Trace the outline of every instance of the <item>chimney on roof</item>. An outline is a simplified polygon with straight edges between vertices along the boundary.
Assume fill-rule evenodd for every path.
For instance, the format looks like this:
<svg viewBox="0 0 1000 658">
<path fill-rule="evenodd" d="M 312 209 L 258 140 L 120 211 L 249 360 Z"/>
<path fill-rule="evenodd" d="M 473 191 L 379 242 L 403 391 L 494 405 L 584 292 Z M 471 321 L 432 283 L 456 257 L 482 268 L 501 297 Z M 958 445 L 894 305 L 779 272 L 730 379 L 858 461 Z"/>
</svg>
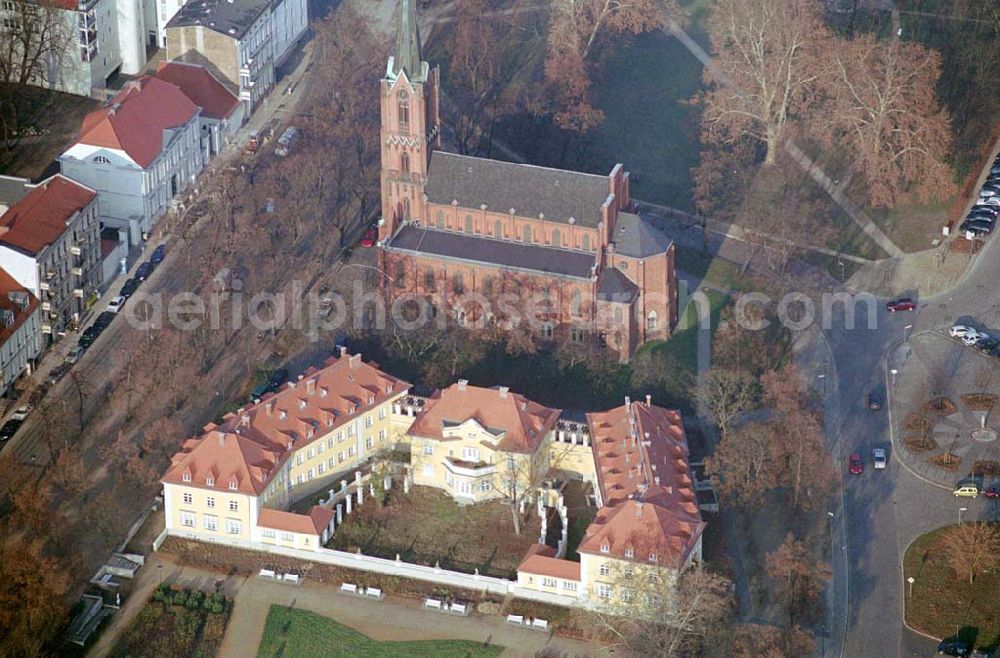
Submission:
<svg viewBox="0 0 1000 658">
<path fill-rule="evenodd" d="M 468 384 L 468 380 L 462 379 L 461 379 L 457 381 L 458 390 L 462 391 L 466 390 Z"/>
<path fill-rule="evenodd" d="M 651 398 L 651 394 L 646 394 L 646 404 L 647 406 L 651 406 L 652 403 Z"/>
<path fill-rule="evenodd" d="M 345 357 L 347 354 L 347 347 L 342 345 L 337 347 L 339 347 L 339 354 L 341 358 Z"/>
<path fill-rule="evenodd" d="M 508 397 L 509 388 L 507 387 L 503 386 L 499 387 L 499 392 L 500 398 L 505 399 Z"/>
<path fill-rule="evenodd" d="M 349 367 L 352 369 L 356 369 L 360 365 L 361 359 L 361 353 L 349 356 Z"/>
</svg>

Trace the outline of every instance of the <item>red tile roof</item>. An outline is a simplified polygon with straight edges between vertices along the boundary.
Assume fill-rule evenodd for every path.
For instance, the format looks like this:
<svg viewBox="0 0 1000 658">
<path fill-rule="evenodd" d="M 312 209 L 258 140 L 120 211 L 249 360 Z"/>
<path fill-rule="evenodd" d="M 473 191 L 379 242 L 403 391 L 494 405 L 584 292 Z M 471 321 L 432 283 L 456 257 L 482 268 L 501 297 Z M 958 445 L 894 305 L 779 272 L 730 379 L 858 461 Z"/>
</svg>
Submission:
<svg viewBox="0 0 1000 658">
<path fill-rule="evenodd" d="M 186 440 L 162 481 L 177 484 L 188 484 L 225 490 L 235 481 L 237 491 L 253 495 L 263 492 L 280 465 L 293 451 L 316 440 L 389 398 L 407 392 L 409 384 L 380 371 L 372 365 L 362 362 L 360 354 L 327 360 L 323 370 L 309 368 L 298 382 L 286 384 L 282 390 L 247 408 L 226 416 L 220 425 L 207 425 L 202 437 Z"/>
<path fill-rule="evenodd" d="M 318 506 L 313 506 L 309 511 L 308 515 L 299 514 L 267 508 L 261 508 L 258 517 L 258 526 L 297 533 L 320 536 L 329 525 L 335 515 L 331 510 Z"/>
<path fill-rule="evenodd" d="M 205 68 L 199 65 L 176 62 L 161 62 L 157 68 L 156 77 L 177 86 L 194 104 L 202 108 L 201 116 L 219 120 L 227 117 L 239 106 L 239 99 Z"/>
<path fill-rule="evenodd" d="M 500 437 L 498 449 L 508 452 L 533 453 L 558 420 L 561 410 L 546 407 L 504 388 L 483 388 L 469 385 L 462 381 L 443 390 L 436 391 L 409 430 L 410 434 L 445 441 L 459 439 L 445 436 L 444 429 L 461 424 L 471 419 L 495 436 Z"/>
<path fill-rule="evenodd" d="M 0 267 L 0 309 L 11 310 L 14 314 L 14 323 L 7 327 L 0 326 L 0 345 L 6 342 L 9 337 L 14 334 L 17 330 L 31 314 L 35 312 L 39 305 L 38 299 L 29 291 L 20 284 L 4 270 Z M 10 293 L 18 294 L 26 303 L 24 309 L 9 297 Z"/>
<path fill-rule="evenodd" d="M 588 528 L 578 551 L 590 553 L 608 553 L 617 557 L 625 557 L 628 550 L 636 561 L 648 561 L 650 554 L 655 554 L 657 563 L 673 566 L 685 560 L 705 527 L 701 518 L 689 465 L 687 443 L 679 413 L 648 404 L 630 402 L 624 406 L 604 412 L 587 414 L 603 505 L 594 521 Z"/>
<path fill-rule="evenodd" d="M 198 111 L 198 107 L 175 85 L 151 76 L 145 76 L 126 83 L 122 91 L 102 108 L 85 116 L 78 143 L 125 151 L 140 167 L 147 168 L 163 149 L 163 131 L 186 124 Z"/>
<path fill-rule="evenodd" d="M 555 557 L 556 553 L 554 548 L 540 544 L 532 544 L 516 571 L 538 575 L 547 576 L 575 581 L 580 581 L 580 563 Z"/>
<path fill-rule="evenodd" d="M 75 213 L 87 207 L 96 198 L 96 192 L 58 174 L 37 185 L 0 217 L 0 242 L 32 255 L 37 253 L 57 240 L 67 228 L 67 223 Z"/>
</svg>

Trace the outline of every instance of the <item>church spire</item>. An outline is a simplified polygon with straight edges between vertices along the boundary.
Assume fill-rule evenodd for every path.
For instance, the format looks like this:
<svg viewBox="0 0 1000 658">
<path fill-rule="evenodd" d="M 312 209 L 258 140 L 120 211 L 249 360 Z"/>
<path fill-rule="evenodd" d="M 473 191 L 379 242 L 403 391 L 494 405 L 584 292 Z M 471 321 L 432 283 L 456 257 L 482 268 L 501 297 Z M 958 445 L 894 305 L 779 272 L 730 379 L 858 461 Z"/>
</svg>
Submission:
<svg viewBox="0 0 1000 658">
<path fill-rule="evenodd" d="M 423 75 L 420 48 L 420 37 L 416 17 L 415 0 L 401 0 L 400 21 L 397 35 L 396 48 L 393 60 L 392 72 L 396 75 L 405 70 L 408 78 L 414 81 L 419 81 Z"/>
</svg>

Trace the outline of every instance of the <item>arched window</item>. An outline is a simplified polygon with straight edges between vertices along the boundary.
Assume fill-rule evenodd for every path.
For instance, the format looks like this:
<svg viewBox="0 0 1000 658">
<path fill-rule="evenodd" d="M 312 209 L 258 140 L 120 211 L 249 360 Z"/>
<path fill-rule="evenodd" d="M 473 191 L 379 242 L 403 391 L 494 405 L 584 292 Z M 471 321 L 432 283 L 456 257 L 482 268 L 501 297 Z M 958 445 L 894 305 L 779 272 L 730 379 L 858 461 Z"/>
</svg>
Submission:
<svg viewBox="0 0 1000 658">
<path fill-rule="evenodd" d="M 455 294 L 464 294 L 464 283 L 462 273 L 458 272 L 452 276 L 452 289 Z"/>
<path fill-rule="evenodd" d="M 444 213 L 441 209 L 436 212 L 436 219 L 437 227 L 442 229 L 445 228 L 445 218 Z"/>
<path fill-rule="evenodd" d="M 583 250 L 590 251 L 591 249 L 590 234 L 585 233 L 582 238 L 582 242 Z"/>
<path fill-rule="evenodd" d="M 495 285 L 494 281 L 494 277 L 490 276 L 486 276 L 483 281 L 483 293 L 488 296 L 490 296 L 493 294 Z"/>
<path fill-rule="evenodd" d="M 409 198 L 403 198 L 403 220 L 408 221 L 410 217 L 410 202 Z"/>
<path fill-rule="evenodd" d="M 647 331 L 656 331 L 658 324 L 658 319 L 657 314 L 654 309 L 654 311 L 650 311 L 647 317 Z"/>
<path fill-rule="evenodd" d="M 410 169 L 410 164 L 409 155 L 407 152 L 403 151 L 400 156 L 400 170 L 405 173 L 409 173 Z"/>
<path fill-rule="evenodd" d="M 405 89 L 398 94 L 398 122 L 400 126 L 404 128 L 408 127 L 409 121 L 409 100 L 407 97 Z"/>
<path fill-rule="evenodd" d="M 470 215 L 466 215 L 464 221 L 464 229 L 466 233 L 473 233 L 473 217 Z"/>
<path fill-rule="evenodd" d="M 425 272 L 425 278 L 424 282 L 425 286 L 425 290 L 428 292 L 434 292 L 435 288 L 435 273 L 433 268 L 428 268 Z"/>
<path fill-rule="evenodd" d="M 503 225 L 500 220 L 496 220 L 494 226 L 494 237 L 499 238 L 503 238 Z"/>
<path fill-rule="evenodd" d="M 553 324 L 549 322 L 545 322 L 542 327 L 542 334 L 543 338 L 547 339 L 551 339 L 553 336 Z"/>
<path fill-rule="evenodd" d="M 551 245 L 558 247 L 562 246 L 560 230 L 557 228 L 553 230 L 551 236 Z"/>
<path fill-rule="evenodd" d="M 523 234 L 522 238 L 524 242 L 532 242 L 532 230 L 530 225 L 526 224 L 523 228 Z"/>
<path fill-rule="evenodd" d="M 574 316 L 579 316 L 581 312 L 582 296 L 580 290 L 574 290 L 572 294 L 571 301 L 571 314 Z"/>
<path fill-rule="evenodd" d="M 614 321 L 615 325 L 620 326 L 623 324 L 623 310 L 619 307 L 614 308 Z"/>
<path fill-rule="evenodd" d="M 97 156 L 93 158 L 94 163 L 103 164 L 110 164 L 110 159 L 104 156 L 100 155 Z"/>
</svg>

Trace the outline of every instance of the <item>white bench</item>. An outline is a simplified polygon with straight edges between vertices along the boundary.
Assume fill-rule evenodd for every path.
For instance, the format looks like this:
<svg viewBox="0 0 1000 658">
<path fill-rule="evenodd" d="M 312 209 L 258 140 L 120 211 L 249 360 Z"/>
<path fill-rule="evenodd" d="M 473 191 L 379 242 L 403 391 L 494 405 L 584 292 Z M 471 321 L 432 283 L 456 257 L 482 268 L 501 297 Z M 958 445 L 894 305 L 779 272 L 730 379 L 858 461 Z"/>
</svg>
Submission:
<svg viewBox="0 0 1000 658">
<path fill-rule="evenodd" d="M 547 620 L 537 618 L 532 620 L 532 627 L 537 628 L 543 630 L 547 630 L 548 626 Z"/>
<path fill-rule="evenodd" d="M 298 584 L 300 580 L 299 576 L 295 574 L 284 574 L 283 579 L 288 582 L 291 582 L 295 584 Z"/>
<path fill-rule="evenodd" d="M 507 617 L 507 622 L 514 624 L 523 625 L 524 621 L 523 616 L 510 614 Z"/>
<path fill-rule="evenodd" d="M 461 615 L 465 615 L 467 610 L 465 604 L 455 603 L 450 604 L 450 611 L 461 614 Z"/>
<path fill-rule="evenodd" d="M 266 569 L 260 569 L 259 575 L 260 577 L 275 578 L 276 575 L 275 571 Z"/>
<path fill-rule="evenodd" d="M 357 586 L 355 584 L 347 583 L 342 583 L 341 588 L 341 592 L 346 592 L 354 594 L 357 594 L 358 592 Z"/>
<path fill-rule="evenodd" d="M 369 587 L 365 591 L 365 595 L 373 598 L 380 599 L 384 596 L 382 592 L 379 588 Z"/>
<path fill-rule="evenodd" d="M 439 610 L 442 609 L 442 601 L 434 599 L 429 598 L 424 601 L 425 607 L 437 609 Z"/>
</svg>

